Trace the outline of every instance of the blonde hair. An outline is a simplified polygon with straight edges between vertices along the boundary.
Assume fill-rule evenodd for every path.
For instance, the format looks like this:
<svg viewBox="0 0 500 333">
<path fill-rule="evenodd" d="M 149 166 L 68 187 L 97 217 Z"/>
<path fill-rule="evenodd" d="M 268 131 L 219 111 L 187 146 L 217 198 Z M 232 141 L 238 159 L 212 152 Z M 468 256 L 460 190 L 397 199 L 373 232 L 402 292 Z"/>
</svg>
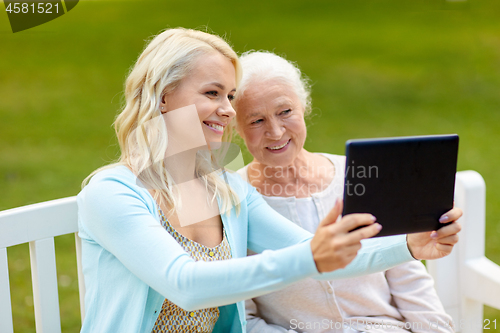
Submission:
<svg viewBox="0 0 500 333">
<path fill-rule="evenodd" d="M 237 93 L 235 97 L 243 96 L 244 92 L 249 85 L 253 83 L 271 80 L 280 80 L 285 84 L 290 86 L 301 102 L 304 109 L 304 116 L 310 115 L 311 109 L 311 86 L 308 77 L 304 75 L 296 64 L 280 56 L 268 51 L 249 51 L 242 54 L 240 58 L 243 74 Z"/>
<path fill-rule="evenodd" d="M 180 28 L 166 30 L 154 37 L 145 48 L 130 72 L 125 84 L 125 106 L 114 122 L 115 130 L 121 150 L 119 161 L 94 171 L 84 180 L 82 186 L 86 185 L 91 177 L 101 170 L 120 165 L 129 166 L 142 184 L 147 188 L 152 190 L 154 199 L 160 204 L 164 204 L 172 210 L 181 205 L 180 197 L 173 191 L 175 183 L 163 162 L 168 142 L 166 126 L 149 126 L 162 120 L 160 106 L 163 96 L 173 91 L 190 72 L 196 60 L 201 56 L 213 52 L 219 52 L 230 60 L 235 68 L 237 86 L 241 77 L 241 68 L 237 55 L 225 40 L 219 37 L 202 31 Z M 231 189 L 217 173 L 211 171 L 218 169 L 211 157 L 206 154 L 198 154 L 196 169 L 196 174 L 213 193 L 212 201 L 217 196 L 222 201 L 221 212 L 229 212 L 234 205 L 239 213 L 237 194 Z M 226 138 L 232 133 L 225 133 Z"/>
</svg>

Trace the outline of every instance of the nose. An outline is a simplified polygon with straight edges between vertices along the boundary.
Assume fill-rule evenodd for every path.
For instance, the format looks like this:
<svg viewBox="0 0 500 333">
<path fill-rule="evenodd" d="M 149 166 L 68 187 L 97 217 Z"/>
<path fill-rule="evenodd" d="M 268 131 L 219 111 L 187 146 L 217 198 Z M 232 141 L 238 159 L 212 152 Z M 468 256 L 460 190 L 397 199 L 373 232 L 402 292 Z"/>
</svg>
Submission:
<svg viewBox="0 0 500 333">
<path fill-rule="evenodd" d="M 265 134 L 268 138 L 273 139 L 279 139 L 282 137 L 286 130 L 283 124 L 278 120 L 272 119 L 273 120 L 269 120 L 267 126 Z"/>
<path fill-rule="evenodd" d="M 217 115 L 221 117 L 228 117 L 229 119 L 230 120 L 235 117 L 236 113 L 229 99 L 226 99 L 223 103 L 217 110 Z"/>
</svg>

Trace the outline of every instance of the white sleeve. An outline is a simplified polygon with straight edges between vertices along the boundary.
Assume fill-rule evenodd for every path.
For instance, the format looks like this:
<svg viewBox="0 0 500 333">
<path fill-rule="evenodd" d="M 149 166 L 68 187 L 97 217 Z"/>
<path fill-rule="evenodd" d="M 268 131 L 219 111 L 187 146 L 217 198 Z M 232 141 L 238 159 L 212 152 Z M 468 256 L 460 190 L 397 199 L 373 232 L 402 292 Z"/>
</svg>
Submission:
<svg viewBox="0 0 500 333">
<path fill-rule="evenodd" d="M 417 333 L 421 333 L 428 332 L 431 328 L 433 332 L 446 333 L 454 333 L 453 327 L 452 318 L 446 313 L 434 287 L 434 283 L 432 277 L 428 274 L 424 265 L 418 261 L 414 261 L 399 265 L 391 269 L 386 271 L 385 275 L 394 301 L 401 315 L 405 318 L 406 322 L 412 323 L 412 332 Z"/>
<path fill-rule="evenodd" d="M 268 324 L 265 320 L 260 317 L 259 316 L 256 304 L 253 300 L 246 300 L 245 304 L 246 310 L 247 329 L 247 333 L 297 333 L 295 330 L 287 329 L 281 326 L 272 324 Z"/>
</svg>

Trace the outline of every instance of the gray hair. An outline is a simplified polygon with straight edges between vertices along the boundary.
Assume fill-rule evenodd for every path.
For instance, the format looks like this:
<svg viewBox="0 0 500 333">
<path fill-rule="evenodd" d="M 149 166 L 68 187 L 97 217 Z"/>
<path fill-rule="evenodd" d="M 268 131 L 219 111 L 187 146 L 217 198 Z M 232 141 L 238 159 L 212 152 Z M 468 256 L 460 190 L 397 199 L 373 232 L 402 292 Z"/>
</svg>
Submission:
<svg viewBox="0 0 500 333">
<path fill-rule="evenodd" d="M 271 52 L 265 51 L 247 51 L 241 55 L 240 60 L 243 74 L 237 91 L 236 98 L 243 95 L 248 85 L 257 81 L 265 81 L 277 79 L 282 81 L 291 87 L 301 102 L 304 109 L 304 114 L 307 115 L 311 112 L 311 93 L 309 79 L 303 75 L 297 65 L 290 61 Z"/>
</svg>

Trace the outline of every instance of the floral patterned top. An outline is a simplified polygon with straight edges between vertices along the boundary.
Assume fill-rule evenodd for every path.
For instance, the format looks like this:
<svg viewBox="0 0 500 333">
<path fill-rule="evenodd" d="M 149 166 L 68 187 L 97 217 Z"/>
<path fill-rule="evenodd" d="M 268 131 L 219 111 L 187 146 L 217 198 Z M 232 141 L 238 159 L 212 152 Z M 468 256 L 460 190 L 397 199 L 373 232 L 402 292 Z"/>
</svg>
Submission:
<svg viewBox="0 0 500 333">
<path fill-rule="evenodd" d="M 219 316 L 219 311 L 218 307 L 204 309 L 193 311 L 187 311 L 179 307 L 165 298 L 162 308 L 154 326 L 152 333 L 162 333 L 166 332 L 173 333 L 186 333 L 197 332 L 208 333 L 212 332 L 214 326 Z M 200 260 L 205 261 L 225 260 L 231 258 L 231 253 L 225 230 L 223 230 L 223 239 L 221 243 L 214 248 L 210 248 L 189 239 L 183 236 L 172 227 L 161 210 L 159 212 L 162 225 L 191 256 L 196 261 Z"/>
</svg>

